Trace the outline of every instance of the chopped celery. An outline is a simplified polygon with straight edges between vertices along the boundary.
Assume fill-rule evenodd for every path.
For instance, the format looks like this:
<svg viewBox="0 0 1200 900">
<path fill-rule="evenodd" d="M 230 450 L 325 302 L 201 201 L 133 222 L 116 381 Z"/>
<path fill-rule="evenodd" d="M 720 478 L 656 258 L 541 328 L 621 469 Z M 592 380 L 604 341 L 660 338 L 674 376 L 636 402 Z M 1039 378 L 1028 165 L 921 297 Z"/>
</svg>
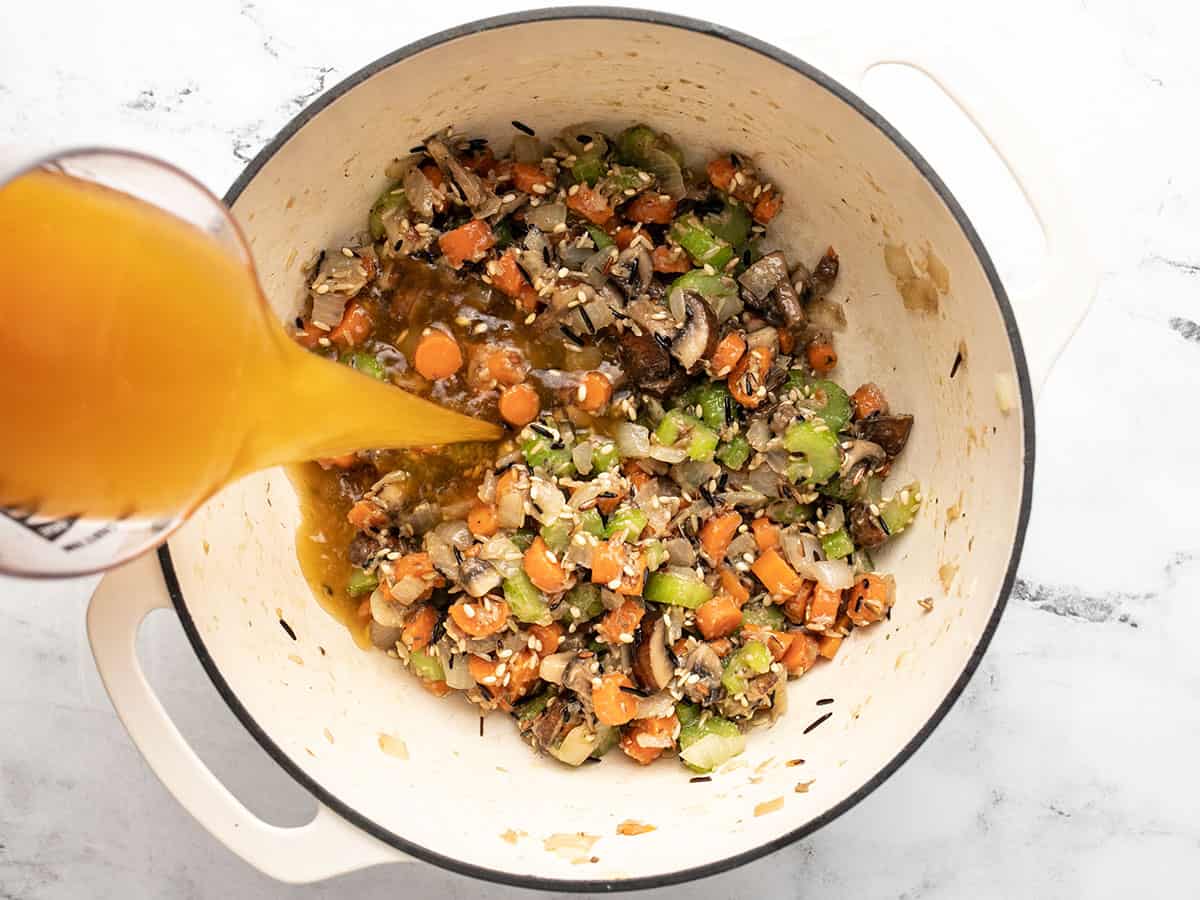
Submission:
<svg viewBox="0 0 1200 900">
<path fill-rule="evenodd" d="M 605 527 L 603 519 L 598 510 L 594 508 L 583 511 L 580 515 L 579 520 L 579 530 L 583 532 L 599 538 L 605 536 Z"/>
<path fill-rule="evenodd" d="M 615 727 L 598 723 L 595 738 L 594 746 L 590 755 L 598 760 L 618 744 L 620 736 L 620 730 Z"/>
<path fill-rule="evenodd" d="M 592 466 L 595 473 L 611 469 L 618 464 L 620 456 L 616 444 L 611 441 L 607 441 L 593 448 Z"/>
<path fill-rule="evenodd" d="M 808 480 L 812 476 L 813 468 L 804 457 L 792 457 L 786 465 L 784 474 L 788 481 L 792 483 L 797 483 Z"/>
<path fill-rule="evenodd" d="M 584 724 L 580 724 L 567 733 L 558 746 L 550 749 L 550 753 L 561 762 L 573 766 L 579 766 L 590 756 L 594 748 L 596 740 L 596 735 L 590 727 Z"/>
<path fill-rule="evenodd" d="M 346 590 L 350 597 L 358 597 L 373 592 L 378 585 L 378 578 L 376 574 L 356 567 L 352 570 L 347 582 Z"/>
<path fill-rule="evenodd" d="M 615 245 L 614 241 L 604 230 L 597 226 L 588 223 L 585 227 L 593 242 L 598 250 L 606 249 Z"/>
<path fill-rule="evenodd" d="M 397 183 L 389 186 L 377 199 L 370 209 L 369 218 L 369 230 L 373 240 L 380 240 L 384 238 L 387 232 L 382 218 L 386 212 L 396 209 L 407 203 L 404 192 Z"/>
<path fill-rule="evenodd" d="M 719 321 L 723 321 L 742 309 L 738 287 L 734 279 L 717 274 L 709 275 L 701 269 L 694 269 L 683 274 L 672 283 L 668 292 L 668 299 L 678 290 L 693 290 L 708 301 Z"/>
<path fill-rule="evenodd" d="M 706 461 L 711 460 L 719 440 L 717 433 L 700 421 L 697 417 L 680 409 L 672 409 L 665 414 L 654 435 L 663 446 L 676 446 L 684 437 L 688 438 L 687 449 L 689 457 L 694 460 Z"/>
<path fill-rule="evenodd" d="M 710 265 L 719 272 L 733 257 L 735 253 L 729 243 L 720 239 L 711 231 L 692 213 L 679 218 L 671 225 L 669 236 L 685 250 L 697 266 Z"/>
<path fill-rule="evenodd" d="M 674 605 L 694 609 L 711 599 L 713 590 L 691 570 L 680 567 L 671 570 L 651 573 L 647 579 L 643 595 L 647 601 L 667 605 Z"/>
<path fill-rule="evenodd" d="M 700 718 L 682 727 L 679 738 L 680 756 L 689 769 L 701 773 L 709 772 L 741 753 L 745 746 L 745 737 L 734 722 L 718 716 L 709 716 Z"/>
<path fill-rule="evenodd" d="M 920 482 L 912 482 L 880 506 L 880 518 L 885 528 L 889 534 L 894 535 L 904 530 L 914 519 L 921 505 Z"/>
<path fill-rule="evenodd" d="M 690 459 L 697 461 L 712 461 L 719 442 L 719 436 L 717 432 L 700 423 L 694 428 L 688 446 L 688 454 Z"/>
<path fill-rule="evenodd" d="M 685 702 L 676 703 L 675 709 L 677 718 L 683 727 L 689 726 L 698 720 L 701 715 L 701 711 L 699 707 L 693 704 Z"/>
<path fill-rule="evenodd" d="M 823 536 L 820 540 L 823 552 L 827 559 L 834 560 L 841 559 L 851 554 L 854 550 L 854 544 L 846 530 L 842 528 Z"/>
<path fill-rule="evenodd" d="M 714 235 L 732 245 L 735 249 L 743 247 L 749 238 L 752 222 L 750 214 L 745 206 L 726 198 L 724 209 L 719 213 L 711 214 L 705 217 L 704 223 Z"/>
<path fill-rule="evenodd" d="M 624 540 L 630 542 L 636 541 L 646 527 L 648 520 L 646 514 L 641 510 L 630 506 L 619 510 L 610 517 L 605 533 L 605 538 L 612 538 L 622 534 Z"/>
<path fill-rule="evenodd" d="M 649 186 L 639 175 L 637 168 L 629 166 L 613 166 L 609 171 L 600 181 L 596 187 L 597 191 L 620 202 L 633 196 L 625 192 L 632 190 L 638 193 Z"/>
<path fill-rule="evenodd" d="M 822 484 L 829 480 L 839 469 L 841 462 L 840 448 L 836 432 L 830 428 L 817 425 L 811 422 L 798 422 L 789 426 L 784 436 L 784 447 L 790 452 L 803 454 L 811 472 L 808 478 L 816 484 Z"/>
<path fill-rule="evenodd" d="M 648 570 L 652 572 L 656 570 L 666 563 L 669 558 L 669 554 L 663 542 L 656 540 L 647 544 L 644 549 L 645 559 Z"/>
<path fill-rule="evenodd" d="M 728 424 L 726 419 L 727 411 L 732 412 L 741 406 L 733 402 L 729 391 L 724 382 L 712 382 L 702 386 L 698 394 L 697 402 L 701 409 L 701 418 L 705 425 L 718 432 Z"/>
<path fill-rule="evenodd" d="M 426 681 L 437 682 L 445 680 L 444 670 L 439 660 L 420 650 L 412 650 L 410 654 L 409 661 L 410 667 L 416 675 Z"/>
<path fill-rule="evenodd" d="M 570 447 L 555 447 L 550 439 L 535 433 L 531 436 L 524 438 L 519 443 L 527 463 L 532 467 L 539 467 L 557 476 L 568 476 L 574 474 L 574 465 Z"/>
<path fill-rule="evenodd" d="M 512 542 L 522 553 L 529 548 L 533 540 L 534 536 L 531 532 L 525 531 L 516 531 L 511 538 Z"/>
<path fill-rule="evenodd" d="M 569 523 L 561 519 L 557 519 L 552 522 L 545 524 L 540 530 L 540 535 L 549 549 L 557 554 L 563 553 L 569 546 L 571 534 Z"/>
<path fill-rule="evenodd" d="M 840 478 L 834 478 L 819 488 L 819 492 L 823 495 L 837 500 L 844 503 L 856 501 L 860 499 L 867 486 L 865 479 L 856 485 Z"/>
<path fill-rule="evenodd" d="M 604 174 L 606 167 L 603 150 L 597 147 L 578 156 L 575 162 L 571 167 L 571 173 L 574 180 L 578 183 L 585 183 L 593 187 Z"/>
<path fill-rule="evenodd" d="M 386 370 L 375 356 L 364 351 L 341 355 L 340 361 L 344 364 L 380 381 L 389 381 Z"/>
<path fill-rule="evenodd" d="M 517 570 L 513 575 L 503 581 L 503 590 L 505 598 L 514 617 L 520 622 L 539 624 L 549 624 L 551 618 L 545 597 L 533 584 L 524 570 Z"/>
<path fill-rule="evenodd" d="M 814 511 L 810 504 L 802 504 L 792 500 L 780 500 L 772 503 L 768 506 L 766 513 L 769 519 L 774 522 L 787 525 L 811 520 Z"/>
<path fill-rule="evenodd" d="M 517 705 L 514 710 L 519 721 L 526 721 L 540 715 L 545 709 L 553 695 L 550 690 L 544 690 L 543 692 Z"/>
<path fill-rule="evenodd" d="M 779 606 L 769 606 L 759 603 L 747 603 L 742 610 L 744 623 L 756 625 L 774 630 L 783 630 L 787 628 L 785 616 Z"/>
<path fill-rule="evenodd" d="M 833 381 L 818 379 L 813 379 L 801 370 L 791 370 L 783 387 L 783 394 L 796 390 L 799 396 L 797 406 L 802 409 L 809 410 L 822 418 L 832 431 L 839 432 L 845 429 L 851 419 L 851 404 L 850 397 L 844 389 Z"/>
<path fill-rule="evenodd" d="M 728 441 L 720 445 L 715 455 L 717 460 L 733 470 L 740 470 L 750 458 L 751 448 L 744 435 L 739 434 L 734 436 Z"/>
<path fill-rule="evenodd" d="M 766 673 L 769 669 L 772 661 L 772 656 L 766 645 L 758 641 L 750 641 L 733 653 L 726 663 L 722 677 L 722 684 L 730 695 L 735 696 L 747 692 L 749 678 Z"/>
<path fill-rule="evenodd" d="M 577 585 L 566 594 L 558 612 L 570 622 L 577 624 L 591 619 L 601 614 L 604 610 L 601 591 L 598 585 L 587 583 Z"/>
</svg>

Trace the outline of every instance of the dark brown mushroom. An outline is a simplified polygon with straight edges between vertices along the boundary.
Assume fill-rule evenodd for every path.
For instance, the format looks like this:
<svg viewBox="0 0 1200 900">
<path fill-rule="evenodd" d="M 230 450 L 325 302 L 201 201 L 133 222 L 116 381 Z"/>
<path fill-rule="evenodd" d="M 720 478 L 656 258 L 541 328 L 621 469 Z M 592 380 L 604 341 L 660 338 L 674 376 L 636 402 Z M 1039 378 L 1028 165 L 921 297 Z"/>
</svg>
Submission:
<svg viewBox="0 0 1200 900">
<path fill-rule="evenodd" d="M 715 315 L 708 303 L 698 294 L 692 291 L 682 291 L 685 310 L 685 322 L 676 335 L 671 345 L 670 351 L 687 372 L 694 371 L 701 361 L 712 356 L 716 349 L 719 326 Z"/>
<path fill-rule="evenodd" d="M 521 723 L 520 728 L 535 749 L 547 753 L 562 737 L 583 720 L 582 710 L 579 704 L 568 700 L 560 696 L 556 696 L 549 701 L 543 711 L 533 718 Z"/>
<path fill-rule="evenodd" d="M 856 469 L 869 467 L 876 462 L 881 462 L 887 458 L 884 448 L 878 444 L 867 440 L 855 440 L 850 443 L 849 448 L 845 449 L 839 473 L 840 478 L 846 479 L 855 474 Z M 856 484 L 859 478 L 854 478 Z"/>
<path fill-rule="evenodd" d="M 856 423 L 855 429 L 861 438 L 881 446 L 889 458 L 894 458 L 902 452 L 908 440 L 914 420 L 912 415 L 877 415 Z"/>
<path fill-rule="evenodd" d="M 799 296 L 790 279 L 785 277 L 775 288 L 773 293 L 774 305 L 779 314 L 782 323 L 790 330 L 798 330 L 804 326 L 806 318 Z"/>
<path fill-rule="evenodd" d="M 658 615 L 649 623 L 644 623 L 642 627 L 643 636 L 636 649 L 633 670 L 636 679 L 643 688 L 655 692 L 665 689 L 674 674 L 674 665 L 667 647 L 667 626 L 662 616 Z"/>
<path fill-rule="evenodd" d="M 687 378 L 686 372 L 674 364 L 668 348 L 649 334 L 637 334 L 627 331 L 620 339 L 619 347 L 623 369 L 630 383 L 640 391 L 657 396 L 665 396 L 681 389 Z"/>
<path fill-rule="evenodd" d="M 870 505 L 865 503 L 857 503 L 850 507 L 848 518 L 850 534 L 856 546 L 871 549 L 878 547 L 888 539 L 888 534 L 882 525 L 878 516 L 872 513 Z"/>
<path fill-rule="evenodd" d="M 753 308 L 764 309 L 765 302 L 781 281 L 785 281 L 789 278 L 786 260 L 781 252 L 777 251 L 763 257 L 748 267 L 737 279 L 743 289 L 745 298 Z"/>
<path fill-rule="evenodd" d="M 835 281 L 839 272 L 839 257 L 833 247 L 829 247 L 816 266 L 807 282 L 808 288 L 808 299 L 815 300 L 824 297 Z"/>
</svg>

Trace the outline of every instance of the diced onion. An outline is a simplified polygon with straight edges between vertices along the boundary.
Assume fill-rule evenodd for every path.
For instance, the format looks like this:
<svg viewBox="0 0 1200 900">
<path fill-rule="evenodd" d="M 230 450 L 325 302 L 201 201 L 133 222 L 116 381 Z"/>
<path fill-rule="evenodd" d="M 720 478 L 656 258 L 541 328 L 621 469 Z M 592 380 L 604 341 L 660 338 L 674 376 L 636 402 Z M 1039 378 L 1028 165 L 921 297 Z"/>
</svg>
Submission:
<svg viewBox="0 0 1200 900">
<path fill-rule="evenodd" d="M 542 204 L 525 212 L 526 222 L 548 233 L 554 232 L 557 226 L 566 222 L 566 205 L 557 203 Z"/>
<path fill-rule="evenodd" d="M 539 670 L 539 677 L 548 682 L 556 684 L 562 684 L 564 672 L 567 666 L 575 656 L 575 651 L 567 651 L 546 656 L 542 659 Z"/>
<path fill-rule="evenodd" d="M 650 455 L 650 440 L 648 428 L 629 422 L 621 422 L 615 428 L 615 439 L 621 458 L 644 458 Z"/>
<path fill-rule="evenodd" d="M 532 164 L 539 163 L 543 157 L 543 149 L 541 141 L 532 135 L 518 134 L 513 138 L 512 157 L 519 163 Z"/>
</svg>

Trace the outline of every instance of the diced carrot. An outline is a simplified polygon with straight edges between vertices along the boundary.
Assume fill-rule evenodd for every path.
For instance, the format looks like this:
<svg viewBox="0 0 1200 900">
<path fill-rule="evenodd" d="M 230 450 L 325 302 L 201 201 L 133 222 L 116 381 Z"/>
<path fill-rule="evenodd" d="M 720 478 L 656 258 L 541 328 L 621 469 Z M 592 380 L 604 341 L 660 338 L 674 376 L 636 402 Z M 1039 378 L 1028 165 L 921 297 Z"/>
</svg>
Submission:
<svg viewBox="0 0 1200 900">
<path fill-rule="evenodd" d="M 527 364 L 520 352 L 514 348 L 494 347 L 486 350 L 486 370 L 490 379 L 501 385 L 510 386 L 523 382 L 526 376 Z"/>
<path fill-rule="evenodd" d="M 727 383 L 730 392 L 736 401 L 743 406 L 750 408 L 757 408 L 765 397 L 765 385 L 775 352 L 768 346 L 753 347 L 742 356 L 729 375 Z"/>
<path fill-rule="evenodd" d="M 411 650 L 424 650 L 429 644 L 436 625 L 440 617 L 436 608 L 428 604 L 420 604 L 409 617 L 401 631 L 401 641 Z"/>
<path fill-rule="evenodd" d="M 633 719 L 637 712 L 638 696 L 621 688 L 636 689 L 631 680 L 624 673 L 611 673 L 600 676 L 600 684 L 592 688 L 592 698 L 595 715 L 601 723 L 612 726 L 617 726 L 625 724 Z"/>
<path fill-rule="evenodd" d="M 634 574 L 623 572 L 620 585 L 615 589 L 615 593 L 632 597 L 639 597 L 643 594 L 646 572 L 645 557 L 639 552 L 633 555 L 632 563 Z"/>
<path fill-rule="evenodd" d="M 508 297 L 517 298 L 521 296 L 524 289 L 530 287 L 529 282 L 517 263 L 515 250 L 509 249 L 495 261 L 488 264 L 487 271 L 493 285 Z"/>
<path fill-rule="evenodd" d="M 661 717 L 637 719 L 622 729 L 620 744 L 622 751 L 641 765 L 648 765 L 658 759 L 667 748 L 656 746 L 643 746 L 637 739 L 643 735 L 655 739 L 653 743 L 665 743 L 667 739 L 674 741 L 679 725 L 676 715 Z"/>
<path fill-rule="evenodd" d="M 760 224 L 767 225 L 780 212 L 783 202 L 782 196 L 773 190 L 768 189 L 762 193 L 754 205 L 752 213 L 753 219 Z"/>
<path fill-rule="evenodd" d="M 418 551 L 402 556 L 392 563 L 392 569 L 393 577 L 397 580 L 407 577 L 413 577 L 424 578 L 437 572 L 428 553 L 423 551 Z"/>
<path fill-rule="evenodd" d="M 420 337 L 413 356 L 413 364 L 419 374 L 430 380 L 437 380 L 451 376 L 463 366 L 463 357 L 461 349 L 452 335 L 436 327 L 429 327 Z"/>
<path fill-rule="evenodd" d="M 612 235 L 617 247 L 621 250 L 627 249 L 638 239 L 649 250 L 653 245 L 653 239 L 642 228 L 627 225 L 623 225 L 616 228 Z"/>
<path fill-rule="evenodd" d="M 630 221 L 653 224 L 670 224 L 674 216 L 677 202 L 668 195 L 647 191 L 637 196 L 623 207 L 624 217 Z"/>
<path fill-rule="evenodd" d="M 787 598 L 782 607 L 786 618 L 794 624 L 803 624 L 806 619 L 809 602 L 816 582 L 811 580 L 804 580 L 800 589 L 795 595 Z"/>
<path fill-rule="evenodd" d="M 503 629 L 509 618 L 509 608 L 506 601 L 494 599 L 478 600 L 464 597 L 449 607 L 449 613 L 455 624 L 465 633 L 473 637 L 486 637 Z"/>
<path fill-rule="evenodd" d="M 592 556 L 591 577 L 592 582 L 606 585 L 621 578 L 624 561 L 624 543 L 613 540 L 598 543 L 593 550 Z"/>
<path fill-rule="evenodd" d="M 572 194 L 568 194 L 566 203 L 570 209 L 595 224 L 603 226 L 611 219 L 614 213 L 603 196 L 590 188 L 585 184 L 579 184 L 576 191 Z"/>
<path fill-rule="evenodd" d="M 890 576 L 882 576 L 875 574 L 861 574 L 856 576 L 855 582 L 848 590 L 846 596 L 847 603 L 846 612 L 852 622 L 857 626 L 865 626 L 879 621 L 884 618 L 894 602 L 895 588 L 894 579 Z"/>
<path fill-rule="evenodd" d="M 833 659 L 836 655 L 844 639 L 842 636 L 824 635 L 819 639 L 818 646 L 818 651 L 820 656 L 826 659 Z"/>
<path fill-rule="evenodd" d="M 523 427 L 536 419 L 540 411 L 540 401 L 534 388 L 527 384 L 523 383 L 509 386 L 501 394 L 499 400 L 499 411 L 502 419 L 515 427 Z"/>
<path fill-rule="evenodd" d="M 738 605 L 732 598 L 722 594 L 718 594 L 695 609 L 695 621 L 702 635 L 708 640 L 731 635 L 742 623 L 742 613 Z"/>
<path fill-rule="evenodd" d="M 552 553 L 539 534 L 532 542 L 523 557 L 523 565 L 526 573 L 532 583 L 541 590 L 550 593 L 557 593 L 565 589 L 567 576 L 556 556 Z"/>
<path fill-rule="evenodd" d="M 720 568 L 719 579 L 722 591 L 728 595 L 740 606 L 749 600 L 750 592 L 736 572 L 728 566 Z"/>
<path fill-rule="evenodd" d="M 806 357 L 810 366 L 816 374 L 824 375 L 836 367 L 838 359 L 837 354 L 830 339 L 815 339 L 806 346 Z"/>
<path fill-rule="evenodd" d="M 751 570 L 773 596 L 785 597 L 798 593 L 803 584 L 803 580 L 774 548 L 762 552 L 751 566 Z"/>
<path fill-rule="evenodd" d="M 729 191 L 736 168 L 730 156 L 724 155 L 711 160 L 706 167 L 706 172 L 712 185 L 722 191 Z"/>
<path fill-rule="evenodd" d="M 655 246 L 651 253 L 653 271 L 668 274 L 688 272 L 692 267 L 690 260 L 681 248 L 671 248 L 665 245 Z"/>
<path fill-rule="evenodd" d="M 792 355 L 797 341 L 795 332 L 788 328 L 781 328 L 778 333 L 780 348 L 780 352 L 785 355 Z"/>
<path fill-rule="evenodd" d="M 623 490 L 615 490 L 608 492 L 612 495 L 598 498 L 596 502 L 596 507 L 603 515 L 608 516 L 612 514 L 621 504 L 627 496 Z"/>
<path fill-rule="evenodd" d="M 420 170 L 432 184 L 435 189 L 440 189 L 444 183 L 444 177 L 440 168 L 434 162 L 427 162 L 420 166 Z"/>
<path fill-rule="evenodd" d="M 549 655 L 555 653 L 563 638 L 564 630 L 560 623 L 555 622 L 547 625 L 529 625 L 530 634 L 540 643 L 540 648 L 535 648 L 535 652 L 542 656 Z"/>
<path fill-rule="evenodd" d="M 730 544 L 739 527 L 742 523 L 741 515 L 733 510 L 709 518 L 702 527 L 699 533 L 699 540 L 701 548 L 710 563 L 716 566 L 723 560 Z"/>
<path fill-rule="evenodd" d="M 358 345 L 369 335 L 373 324 L 370 313 L 362 303 L 356 300 L 351 300 L 346 306 L 339 324 L 330 331 L 328 335 L 330 341 L 340 346 L 351 347 Z"/>
<path fill-rule="evenodd" d="M 805 624 L 810 629 L 816 631 L 823 631 L 836 621 L 842 594 L 841 590 L 831 590 L 817 583 L 809 603 Z"/>
<path fill-rule="evenodd" d="M 460 268 L 465 261 L 476 262 L 482 259 L 495 244 L 496 240 L 489 224 L 482 220 L 471 220 L 463 225 L 442 235 L 437 242 L 449 265 L 455 269 Z"/>
<path fill-rule="evenodd" d="M 540 166 L 534 164 L 517 162 L 512 165 L 512 178 L 514 187 L 523 192 L 545 195 L 554 184 L 554 179 L 543 171 Z M 540 185 L 544 190 L 536 192 L 535 187 Z"/>
<path fill-rule="evenodd" d="M 742 358 L 747 348 L 746 341 L 741 333 L 732 330 L 720 339 L 708 366 L 713 376 L 719 378 L 728 376 L 738 364 Z"/>
<path fill-rule="evenodd" d="M 632 643 L 632 636 L 637 629 L 645 613 L 643 605 L 635 599 L 628 598 L 623 601 L 621 606 L 607 612 L 594 629 L 599 638 L 607 643 L 613 644 Z M 622 640 L 623 636 L 628 636 L 630 640 Z"/>
<path fill-rule="evenodd" d="M 886 415 L 889 409 L 887 401 L 883 392 L 876 384 L 869 382 L 863 384 L 856 389 L 851 398 L 854 406 L 854 420 L 861 420 L 877 413 Z"/>
<path fill-rule="evenodd" d="M 427 681 L 421 678 L 419 682 L 424 689 L 435 696 L 439 697 L 443 697 L 450 693 L 451 689 L 444 680 L 438 681 Z"/>
<path fill-rule="evenodd" d="M 321 468 L 326 470 L 335 469 L 340 469 L 344 470 L 352 468 L 359 462 L 358 457 L 356 453 L 351 452 L 340 456 L 319 458 L 317 461 Z"/>
<path fill-rule="evenodd" d="M 622 466 L 622 470 L 626 477 L 630 482 L 635 491 L 639 490 L 653 480 L 652 476 L 633 460 L 627 460 Z"/>
<path fill-rule="evenodd" d="M 307 349 L 312 349 L 318 346 L 321 338 L 326 337 L 326 333 L 321 329 L 316 326 L 309 320 L 302 320 L 303 324 L 298 330 L 293 333 L 293 338 L 298 344 Z"/>
<path fill-rule="evenodd" d="M 732 642 L 727 638 L 719 638 L 707 643 L 717 656 L 723 658 L 729 655 L 733 648 Z"/>
<path fill-rule="evenodd" d="M 780 661 L 791 676 L 798 676 L 804 674 L 815 664 L 820 652 L 820 641 L 812 635 L 806 632 L 799 630 L 787 633 L 793 639 Z"/>
<path fill-rule="evenodd" d="M 762 626 L 747 623 L 743 626 L 742 634 L 747 637 L 751 637 L 763 643 L 771 651 L 774 661 L 781 661 L 785 656 L 788 650 L 792 646 L 794 639 L 792 633 L 770 629 Z"/>
<path fill-rule="evenodd" d="M 780 546 L 780 529 L 765 516 L 761 516 L 752 520 L 751 527 L 758 549 L 763 551 Z"/>
<path fill-rule="evenodd" d="M 578 405 L 587 412 L 596 413 L 604 409 L 607 405 L 612 395 L 613 387 L 611 380 L 604 373 L 597 371 L 590 371 L 583 376 L 578 394 Z"/>
<path fill-rule="evenodd" d="M 388 516 L 384 510 L 374 503 L 368 500 L 360 500 L 354 504 L 347 516 L 348 521 L 356 528 L 360 530 L 365 530 L 369 528 L 378 528 L 387 524 L 389 520 Z"/>
<path fill-rule="evenodd" d="M 470 532 L 477 537 L 489 537 L 495 535 L 499 529 L 496 510 L 493 505 L 477 502 L 468 513 L 467 522 Z"/>
<path fill-rule="evenodd" d="M 485 659 L 472 654 L 468 656 L 467 665 L 472 678 L 506 709 L 526 694 L 531 686 L 537 681 L 540 663 L 538 655 L 525 648 L 507 659 Z"/>
</svg>

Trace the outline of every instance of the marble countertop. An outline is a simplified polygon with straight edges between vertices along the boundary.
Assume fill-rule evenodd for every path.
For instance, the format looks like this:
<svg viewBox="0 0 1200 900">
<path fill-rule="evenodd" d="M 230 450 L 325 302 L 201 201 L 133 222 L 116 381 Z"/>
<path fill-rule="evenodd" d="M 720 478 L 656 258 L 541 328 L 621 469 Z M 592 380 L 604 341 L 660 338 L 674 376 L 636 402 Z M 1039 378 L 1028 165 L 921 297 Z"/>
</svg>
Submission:
<svg viewBox="0 0 1200 900">
<path fill-rule="evenodd" d="M 1058 156 L 1103 270 L 1095 305 L 1051 375 L 1039 402 L 1036 495 L 1020 579 L 997 637 L 964 696 L 920 752 L 867 800 L 811 838 L 738 871 L 653 895 L 701 900 L 757 894 L 919 898 L 1172 896 L 1192 893 L 1200 870 L 1200 703 L 1200 664 L 1191 639 L 1200 627 L 1200 529 L 1190 511 L 1200 494 L 1191 466 L 1200 447 L 1192 390 L 1200 381 L 1200 170 L 1196 163 L 1200 60 L 1194 46 L 1200 14 L 1164 0 L 1019 0 L 986 6 L 912 0 L 899 9 L 854 0 L 784 15 L 765 4 L 692 1 L 646 5 L 723 22 L 803 55 L 814 34 L 849 42 L 865 32 L 965 48 Z M 140 0 L 114 0 L 101 6 L 75 2 L 8 5 L 0 70 L 0 144 L 112 143 L 157 153 L 193 172 L 220 194 L 278 128 L 328 85 L 398 45 L 463 21 L 521 7 L 508 2 L 405 11 L 402 4 L 362 0 L 347 8 L 272 0 L 220 0 L 187 6 Z M 165 792 L 128 741 L 99 683 L 84 636 L 83 614 L 92 581 L 40 584 L 0 580 L 0 899 L 231 897 L 518 897 L 530 892 L 479 884 L 425 865 L 377 869 L 302 888 L 286 888 L 259 875 L 211 839 Z M 213 769 L 253 810 L 279 824 L 298 824 L 311 815 L 313 801 L 271 762 L 230 714 L 205 677 L 171 613 L 152 616 L 142 633 L 141 654 L 165 705 Z M 868 85 L 867 96 L 927 153 L 976 222 L 1012 291 L 1033 281 L 1040 237 L 983 160 L 944 138 L 947 129 L 901 78 Z"/>
</svg>

